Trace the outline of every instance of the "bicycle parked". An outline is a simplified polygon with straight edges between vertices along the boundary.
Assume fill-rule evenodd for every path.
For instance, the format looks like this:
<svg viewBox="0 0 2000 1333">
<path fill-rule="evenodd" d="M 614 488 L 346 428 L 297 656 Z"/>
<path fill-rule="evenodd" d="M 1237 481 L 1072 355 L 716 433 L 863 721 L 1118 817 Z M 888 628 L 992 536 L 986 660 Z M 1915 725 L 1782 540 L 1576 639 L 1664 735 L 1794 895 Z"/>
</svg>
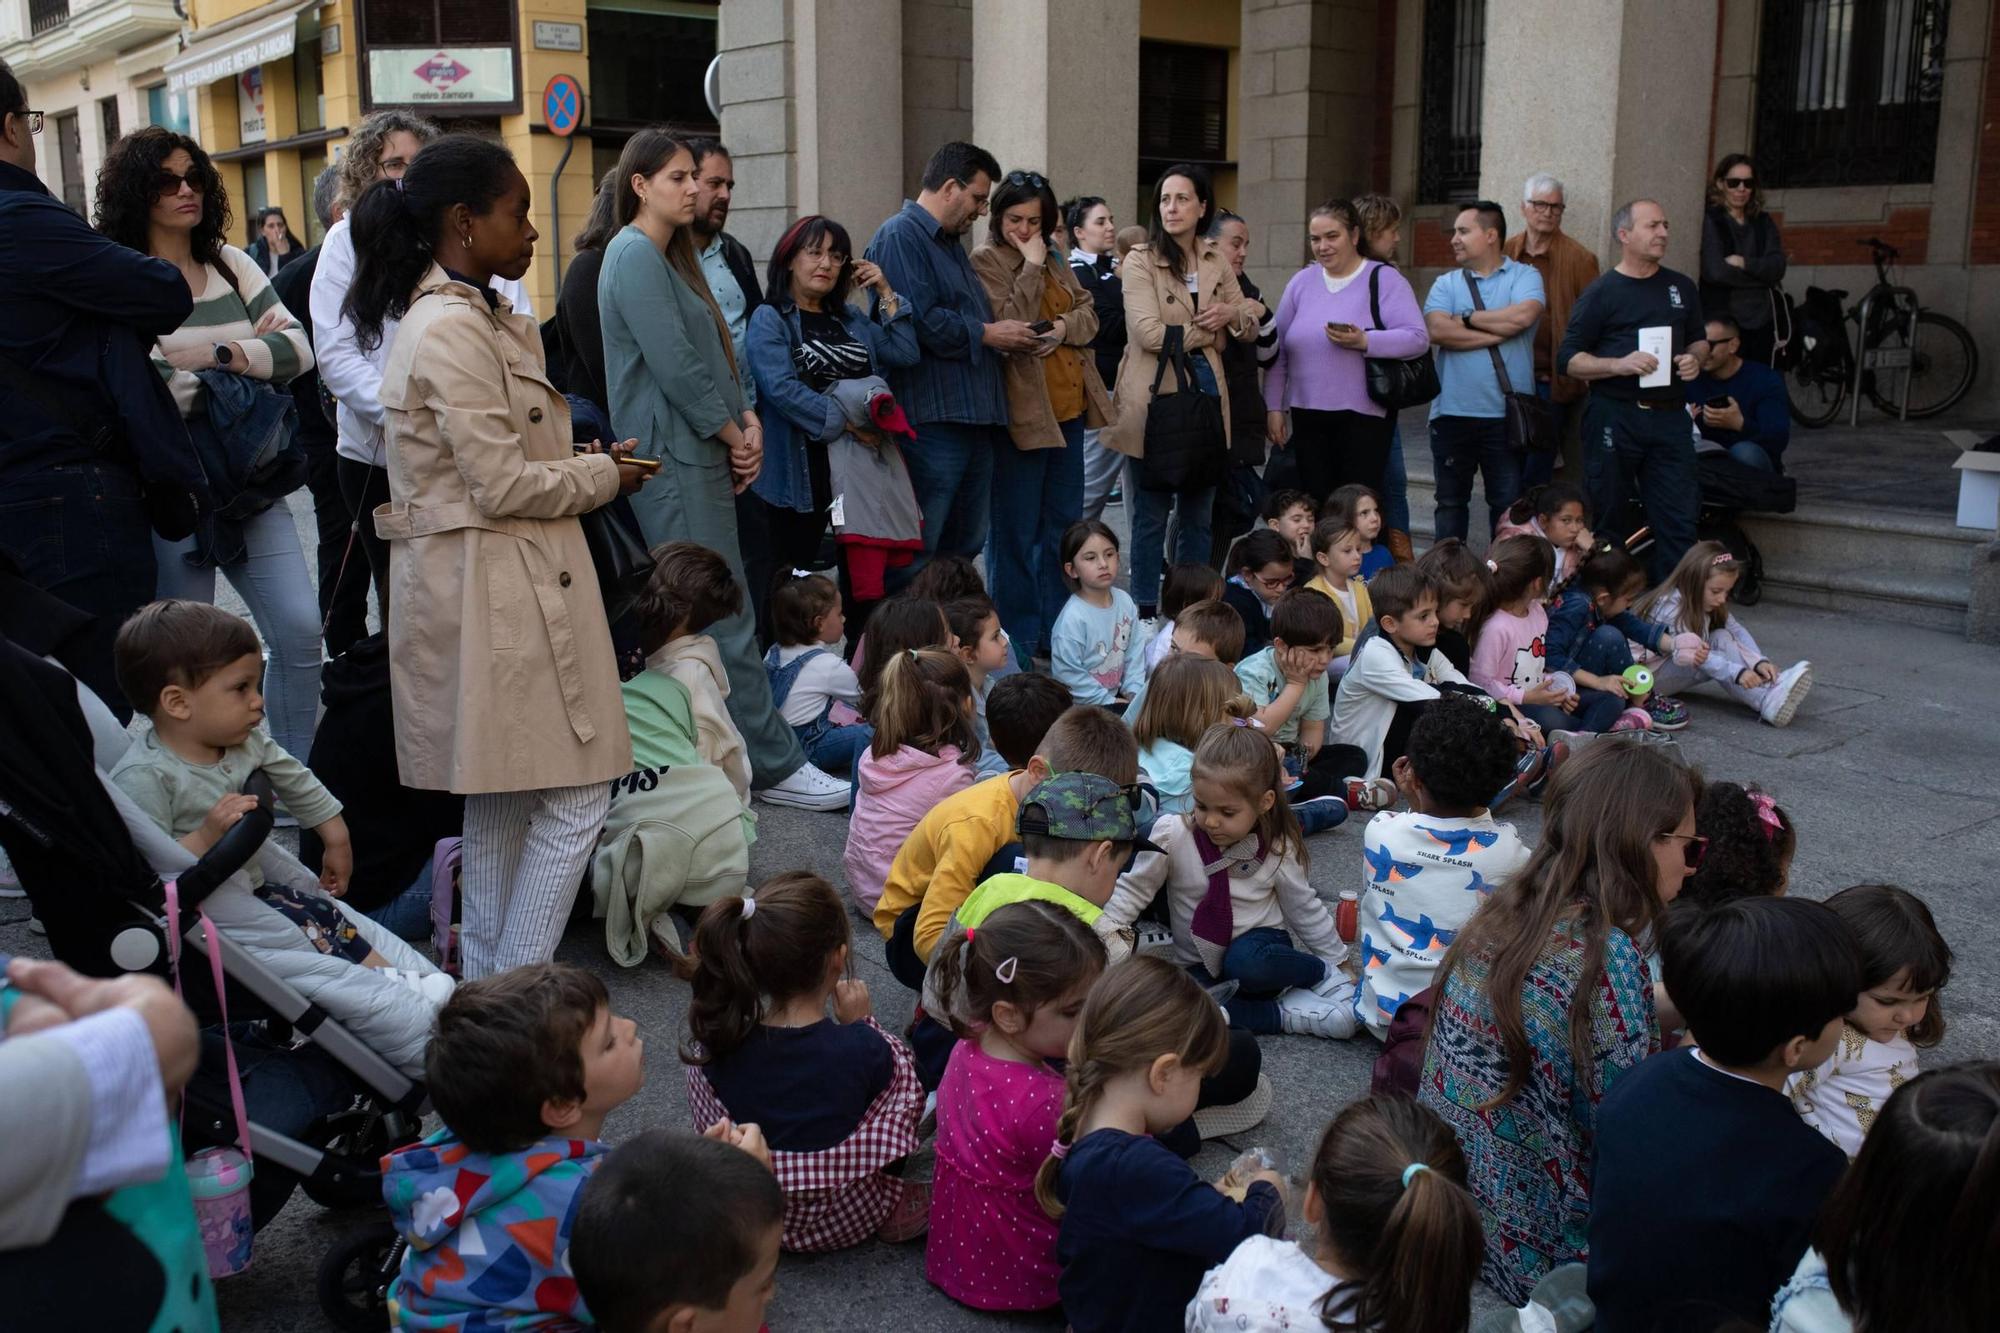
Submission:
<svg viewBox="0 0 2000 1333">
<path fill-rule="evenodd" d="M 1861 389 L 1880 411 L 1890 415 L 1924 419 L 1942 413 L 1958 402 L 1970 388 L 1978 368 L 1978 353 L 1971 335 L 1959 321 L 1925 308 L 1891 280 L 1889 268 L 1900 256 L 1896 248 L 1872 237 L 1858 242 L 1870 249 L 1878 280 L 1861 302 L 1843 312 L 1846 290 L 1809 287 L 1797 313 L 1797 340 L 1784 369 L 1792 418 L 1804 427 L 1823 427 L 1836 420 L 1856 380 L 1857 362 L 1849 323 L 1861 332 Z M 1869 327 L 1860 329 L 1864 307 Z"/>
</svg>

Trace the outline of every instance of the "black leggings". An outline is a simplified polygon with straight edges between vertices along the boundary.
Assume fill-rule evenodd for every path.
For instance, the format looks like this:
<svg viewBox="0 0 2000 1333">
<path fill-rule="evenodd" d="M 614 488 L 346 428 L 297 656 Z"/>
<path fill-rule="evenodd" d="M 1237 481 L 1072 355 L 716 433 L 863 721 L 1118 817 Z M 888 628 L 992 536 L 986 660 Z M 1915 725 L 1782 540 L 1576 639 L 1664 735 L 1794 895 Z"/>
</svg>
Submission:
<svg viewBox="0 0 2000 1333">
<path fill-rule="evenodd" d="M 1332 411 L 1296 408 L 1291 410 L 1292 435 L 1288 447 L 1296 459 L 1302 485 L 1320 506 L 1335 489 L 1354 482 L 1366 485 L 1380 495 L 1396 422 L 1392 415 L 1376 416 L 1350 410 Z"/>
<path fill-rule="evenodd" d="M 1319 748 L 1308 762 L 1300 785 L 1289 798 L 1295 803 L 1329 795 L 1344 794 L 1346 778 L 1359 776 L 1365 771 L 1366 757 L 1359 747 L 1343 744 L 1325 744 Z"/>
<path fill-rule="evenodd" d="M 360 546 L 375 582 L 383 623 L 387 623 L 390 568 L 389 543 L 376 534 L 373 517 L 374 508 L 390 501 L 387 469 L 340 456 L 336 464 L 339 487 L 350 514 L 357 521 Z"/>
</svg>

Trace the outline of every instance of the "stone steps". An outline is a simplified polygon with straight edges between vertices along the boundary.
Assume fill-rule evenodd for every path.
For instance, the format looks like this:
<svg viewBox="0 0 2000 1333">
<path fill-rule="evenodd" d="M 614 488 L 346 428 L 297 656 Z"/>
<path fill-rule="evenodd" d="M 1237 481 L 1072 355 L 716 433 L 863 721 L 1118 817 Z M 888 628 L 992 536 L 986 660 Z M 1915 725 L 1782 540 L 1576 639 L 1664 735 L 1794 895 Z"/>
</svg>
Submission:
<svg viewBox="0 0 2000 1333">
<path fill-rule="evenodd" d="M 1763 555 L 1766 597 L 1772 601 L 1839 612 L 1965 634 L 1974 554 L 1988 538 L 1943 519 L 1834 505 L 1803 505 L 1793 513 L 1744 515 L 1740 524 Z M 1417 475 L 1429 462 L 1406 452 L 1413 526 L 1419 546 L 1432 538 L 1435 494 L 1431 477 Z M 1475 491 L 1471 517 L 1474 534 L 1481 533 L 1484 508 Z"/>
</svg>

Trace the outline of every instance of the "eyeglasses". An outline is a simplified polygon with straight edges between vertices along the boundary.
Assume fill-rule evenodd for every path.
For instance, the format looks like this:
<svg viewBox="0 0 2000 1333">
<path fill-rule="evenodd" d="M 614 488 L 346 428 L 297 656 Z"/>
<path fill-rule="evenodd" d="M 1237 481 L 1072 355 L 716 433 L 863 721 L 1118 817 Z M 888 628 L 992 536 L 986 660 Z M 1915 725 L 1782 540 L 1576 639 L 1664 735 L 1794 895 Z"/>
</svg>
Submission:
<svg viewBox="0 0 2000 1333">
<path fill-rule="evenodd" d="M 1006 184 L 1014 186 L 1023 186 L 1037 191 L 1048 187 L 1048 180 L 1038 173 L 1017 170 L 1008 173 L 1004 179 Z"/>
<path fill-rule="evenodd" d="M 45 113 L 41 111 L 24 109 L 10 114 L 22 117 L 27 121 L 29 133 L 33 135 L 38 135 L 43 132 Z"/>
<path fill-rule="evenodd" d="M 1676 840 L 1686 840 L 1682 849 L 1685 867 L 1690 871 L 1698 870 L 1703 863 L 1710 839 L 1702 835 L 1684 835 L 1676 833 L 1664 833 L 1657 836 L 1663 839 Z"/>
<path fill-rule="evenodd" d="M 1566 203 L 1558 201 L 1554 202 L 1533 199 L 1525 201 L 1525 206 L 1529 209 L 1542 214 L 1561 216 L 1566 210 Z"/>
<path fill-rule="evenodd" d="M 155 195 L 160 196 L 175 195 L 184 184 L 197 195 L 203 193 L 201 185 L 194 177 L 191 171 L 183 176 L 163 168 L 158 171 L 155 180 Z"/>
<path fill-rule="evenodd" d="M 1746 190 L 1754 189 L 1755 184 L 1755 177 L 1744 177 L 1740 178 L 1730 177 L 1723 180 L 1724 186 L 1729 189 Z"/>
<path fill-rule="evenodd" d="M 1270 578 L 1252 571 L 1249 575 L 1250 580 L 1266 591 L 1273 593 L 1280 593 L 1290 588 L 1295 581 L 1296 575 L 1289 572 L 1275 578 Z"/>
</svg>

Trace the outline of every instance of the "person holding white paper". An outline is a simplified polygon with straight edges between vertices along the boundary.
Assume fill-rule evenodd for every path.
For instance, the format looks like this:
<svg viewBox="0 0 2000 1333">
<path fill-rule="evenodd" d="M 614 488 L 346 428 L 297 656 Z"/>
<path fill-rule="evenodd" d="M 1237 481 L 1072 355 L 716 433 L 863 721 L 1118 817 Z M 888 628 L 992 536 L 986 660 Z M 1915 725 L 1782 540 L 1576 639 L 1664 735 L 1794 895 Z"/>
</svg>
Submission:
<svg viewBox="0 0 2000 1333">
<path fill-rule="evenodd" d="M 1618 210 L 1613 223 L 1622 251 L 1619 264 L 1587 287 L 1577 301 L 1555 359 L 1556 373 L 1592 383 L 1583 428 L 1585 483 L 1600 529 L 1618 541 L 1639 527 L 1634 491 L 1655 540 L 1648 561 L 1653 582 L 1661 581 L 1695 540 L 1700 499 L 1692 432 L 1685 415 L 1685 390 L 1675 381 L 1691 381 L 1700 373 L 1707 346 L 1697 282 L 1686 275 L 1662 266 L 1670 236 L 1665 210 L 1655 201 L 1639 198 Z"/>
</svg>

